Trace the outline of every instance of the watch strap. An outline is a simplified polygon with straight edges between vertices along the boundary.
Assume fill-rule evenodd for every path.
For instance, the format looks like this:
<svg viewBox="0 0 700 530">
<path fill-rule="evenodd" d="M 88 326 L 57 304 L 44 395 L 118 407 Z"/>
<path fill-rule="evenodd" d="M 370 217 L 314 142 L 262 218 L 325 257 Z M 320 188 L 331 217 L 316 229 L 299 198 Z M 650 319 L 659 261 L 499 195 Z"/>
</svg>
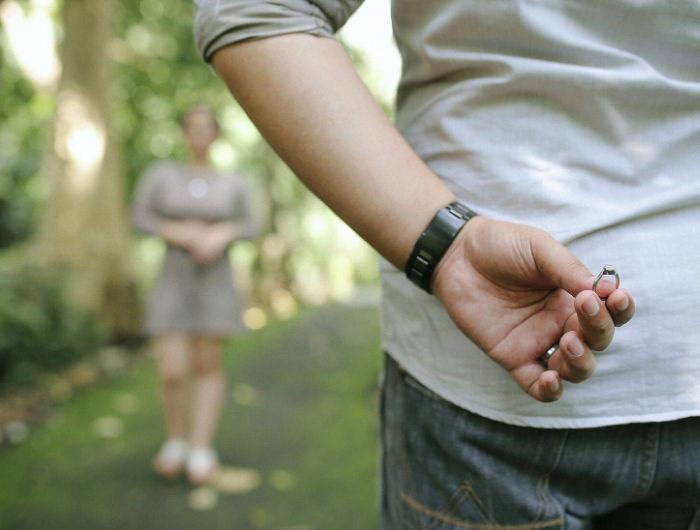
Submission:
<svg viewBox="0 0 700 530">
<path fill-rule="evenodd" d="M 418 239 L 409 258 L 405 267 L 406 276 L 415 284 L 432 295 L 432 277 L 435 269 L 454 239 L 469 219 L 477 215 L 477 214 L 461 202 L 455 201 L 438 211 Z"/>
</svg>

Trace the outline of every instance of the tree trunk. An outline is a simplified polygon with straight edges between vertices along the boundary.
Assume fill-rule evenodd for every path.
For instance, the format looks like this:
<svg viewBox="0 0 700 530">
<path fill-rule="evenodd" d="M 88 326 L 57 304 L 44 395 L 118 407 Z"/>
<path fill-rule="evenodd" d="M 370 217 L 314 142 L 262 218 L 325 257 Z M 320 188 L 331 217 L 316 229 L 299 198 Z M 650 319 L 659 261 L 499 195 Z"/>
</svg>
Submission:
<svg viewBox="0 0 700 530">
<path fill-rule="evenodd" d="M 119 149 L 113 132 L 110 94 L 113 76 L 108 48 L 112 33 L 112 0 L 65 0 L 62 9 L 64 37 L 61 50 L 62 72 L 57 91 L 55 120 L 44 163 L 49 192 L 37 237 L 36 246 L 40 260 L 48 265 L 61 267 L 67 272 L 69 292 L 76 302 L 94 313 L 117 336 L 131 336 L 137 328 L 138 318 L 134 313 L 135 288 L 129 270 L 130 235 L 126 219 L 124 182 Z"/>
</svg>

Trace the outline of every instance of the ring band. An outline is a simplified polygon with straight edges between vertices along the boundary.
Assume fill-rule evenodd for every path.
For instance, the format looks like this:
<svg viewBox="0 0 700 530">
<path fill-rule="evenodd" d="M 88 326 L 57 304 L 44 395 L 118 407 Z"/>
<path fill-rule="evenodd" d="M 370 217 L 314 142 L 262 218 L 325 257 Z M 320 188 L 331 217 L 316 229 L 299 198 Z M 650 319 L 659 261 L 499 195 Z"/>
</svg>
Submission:
<svg viewBox="0 0 700 530">
<path fill-rule="evenodd" d="M 559 348 L 559 343 L 555 343 L 557 344 L 552 345 L 542 356 L 540 359 L 541 362 L 545 368 L 548 368 L 548 363 L 551 358 L 554 354 Z"/>
<path fill-rule="evenodd" d="M 592 290 L 595 291 L 598 284 L 601 279 L 605 276 L 615 276 L 615 289 L 619 288 L 620 282 L 620 277 L 618 273 L 613 266 L 609 265 L 605 265 L 601 271 L 597 275 L 593 283 Z M 605 298 L 601 297 L 601 300 L 605 300 Z"/>
</svg>

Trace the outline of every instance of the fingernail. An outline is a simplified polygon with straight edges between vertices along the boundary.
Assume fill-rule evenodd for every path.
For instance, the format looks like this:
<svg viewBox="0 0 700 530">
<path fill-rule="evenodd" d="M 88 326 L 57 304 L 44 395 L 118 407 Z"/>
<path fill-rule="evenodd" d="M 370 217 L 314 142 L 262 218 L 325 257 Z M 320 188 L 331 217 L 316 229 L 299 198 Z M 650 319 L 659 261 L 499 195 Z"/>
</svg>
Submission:
<svg viewBox="0 0 700 530">
<path fill-rule="evenodd" d="M 627 309 L 629 305 L 629 301 L 627 297 L 626 296 L 621 299 L 615 304 L 615 308 L 619 311 L 623 311 Z"/>
<path fill-rule="evenodd" d="M 595 316 L 599 310 L 599 306 L 598 302 L 594 296 L 590 296 L 583 302 L 582 307 L 583 311 L 589 316 Z"/>
<path fill-rule="evenodd" d="M 602 278 L 599 282 L 596 287 L 596 290 L 611 291 L 615 289 L 617 284 L 613 281 L 607 278 Z"/>
<path fill-rule="evenodd" d="M 558 392 L 560 387 L 560 383 L 558 379 L 555 379 L 554 381 L 550 383 L 550 390 L 553 392 Z"/>
<path fill-rule="evenodd" d="M 582 343 L 578 337 L 573 337 L 568 344 L 568 351 L 572 357 L 581 357 L 584 353 L 584 347 Z"/>
</svg>

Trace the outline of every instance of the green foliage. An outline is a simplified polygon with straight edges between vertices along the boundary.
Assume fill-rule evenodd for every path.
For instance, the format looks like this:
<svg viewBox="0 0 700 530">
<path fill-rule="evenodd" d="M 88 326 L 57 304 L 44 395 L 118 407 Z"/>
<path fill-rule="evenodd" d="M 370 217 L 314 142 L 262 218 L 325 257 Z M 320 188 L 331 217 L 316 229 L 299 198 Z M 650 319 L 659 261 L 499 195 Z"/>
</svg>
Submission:
<svg viewBox="0 0 700 530">
<path fill-rule="evenodd" d="M 196 104 L 206 104 L 215 111 L 221 124 L 221 139 L 213 148 L 213 161 L 220 170 L 241 172 L 259 197 L 257 207 L 263 222 L 263 233 L 254 243 L 241 243 L 234 251 L 234 264 L 238 278 L 250 294 L 252 304 L 281 317 L 298 303 L 317 303 L 342 297 L 350 292 L 354 283 L 375 282 L 377 277 L 374 253 L 349 232 L 326 207 L 311 194 L 269 147 L 214 73 L 202 60 L 195 48 L 192 33 L 194 3 L 190 0 L 126 0 L 114 3 L 114 35 L 109 44 L 113 77 L 111 92 L 113 125 L 121 148 L 125 187 L 130 195 L 138 179 L 148 166 L 160 159 L 186 160 L 188 155 L 177 121 L 184 111 Z M 51 117 L 54 109 L 53 92 L 34 88 L 14 63 L 7 46 L 2 46 L 0 86 L 0 250 L 30 236 L 48 185 L 39 173 L 43 152 L 50 147 Z M 347 48 L 361 72 L 364 67 L 361 55 Z"/>
<path fill-rule="evenodd" d="M 63 279 L 60 271 L 42 269 L 35 266 L 23 265 L 5 258 L 0 265 L 0 387 L 9 383 L 29 383 L 38 372 L 57 370 L 96 348 L 103 340 L 103 335 L 96 322 L 89 316 L 68 302 L 63 291 Z"/>
<path fill-rule="evenodd" d="M 192 26 L 194 15 L 194 3 L 188 0 L 165 2 L 161 0 L 128 0 L 116 3 L 116 34 L 111 47 L 115 62 L 114 109 L 115 124 L 125 154 L 128 188 L 132 188 L 136 179 L 154 159 L 165 158 L 185 159 L 187 155 L 180 133 L 178 118 L 189 108 L 196 104 L 205 104 L 218 111 L 232 102 L 222 84 L 200 58 L 193 43 Z"/>
<path fill-rule="evenodd" d="M 53 105 L 49 98 L 44 94 L 36 91 L 29 81 L 23 77 L 17 66 L 11 61 L 6 46 L 0 45 L 0 123 L 0 249 L 21 241 L 29 235 L 34 225 L 36 203 L 39 198 L 36 189 L 36 178 L 45 144 L 47 130 Z M 0 26 L 0 43 L 4 37 Z"/>
</svg>

